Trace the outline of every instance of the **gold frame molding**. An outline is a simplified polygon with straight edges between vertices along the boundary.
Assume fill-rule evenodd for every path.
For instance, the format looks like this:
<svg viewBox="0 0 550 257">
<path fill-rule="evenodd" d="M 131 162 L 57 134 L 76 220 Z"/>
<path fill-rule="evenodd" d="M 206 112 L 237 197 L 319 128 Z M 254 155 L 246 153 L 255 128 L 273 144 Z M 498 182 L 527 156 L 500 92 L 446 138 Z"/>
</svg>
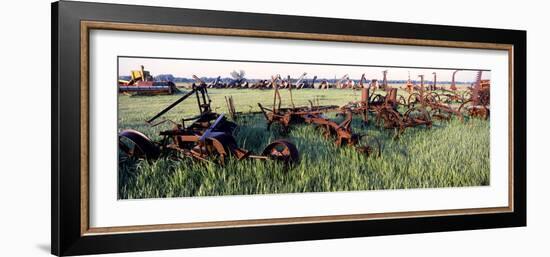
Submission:
<svg viewBox="0 0 550 257">
<path fill-rule="evenodd" d="M 81 91 L 80 136 L 80 178 L 80 231 L 82 236 L 86 236 L 102 234 L 129 233 L 177 230 L 207 229 L 218 228 L 278 225 L 313 223 L 368 220 L 381 219 L 480 214 L 514 212 L 514 180 L 513 123 L 513 45 L 507 44 L 411 39 L 326 34 L 252 30 L 214 28 L 145 24 L 105 22 L 82 20 L 80 24 L 80 87 Z M 509 151 L 508 206 L 499 207 L 439 210 L 341 215 L 279 218 L 267 219 L 241 220 L 145 225 L 112 227 L 89 227 L 89 65 L 89 34 L 91 30 L 114 30 L 208 35 L 271 38 L 328 41 L 422 46 L 504 50 L 508 51 L 509 83 L 509 89 L 508 101 L 509 105 L 508 126 Z"/>
</svg>

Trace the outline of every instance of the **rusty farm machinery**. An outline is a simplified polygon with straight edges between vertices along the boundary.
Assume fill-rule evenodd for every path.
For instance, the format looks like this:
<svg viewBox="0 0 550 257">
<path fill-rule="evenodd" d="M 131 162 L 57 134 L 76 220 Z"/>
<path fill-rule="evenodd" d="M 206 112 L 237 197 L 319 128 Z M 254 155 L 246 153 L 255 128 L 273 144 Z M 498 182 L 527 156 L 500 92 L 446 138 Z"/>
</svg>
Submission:
<svg viewBox="0 0 550 257">
<path fill-rule="evenodd" d="M 142 133 L 132 129 L 123 130 L 119 135 L 119 148 L 126 157 L 144 159 L 155 159 L 162 156 L 187 157 L 202 161 L 223 163 L 227 157 L 232 157 L 238 160 L 249 159 L 276 160 L 288 164 L 296 163 L 299 159 L 298 151 L 295 145 L 289 141 L 283 139 L 277 140 L 267 145 L 260 155 L 255 155 L 251 151 L 238 147 L 237 143 L 232 134 L 237 125 L 226 119 L 225 115 L 212 112 L 210 105 L 211 101 L 208 95 L 207 86 L 203 81 L 198 80 L 198 85 L 194 85 L 191 90 L 147 121 L 149 125 L 156 126 L 166 122 L 172 123 L 174 128 L 158 133 L 163 139 L 156 143 Z M 154 123 L 157 119 L 192 95 L 196 96 L 199 114 L 195 116 L 181 119 L 180 123 L 167 119 Z M 191 122 L 188 126 L 185 122 Z"/>
<path fill-rule="evenodd" d="M 273 105 L 271 109 L 266 108 L 260 103 L 257 104 L 267 120 L 267 128 L 269 129 L 273 123 L 277 123 L 281 125 L 283 131 L 288 131 L 291 124 L 300 123 L 304 122 L 304 115 L 310 114 L 318 114 L 326 110 L 339 108 L 335 105 L 325 106 L 314 106 L 312 101 L 312 106 L 300 107 L 296 107 L 293 100 L 292 91 L 292 86 L 285 86 L 289 91 L 291 106 L 290 108 L 281 108 L 282 100 L 279 88 L 279 81 L 281 81 L 280 75 L 272 76 L 271 84 L 274 89 Z"/>
<path fill-rule="evenodd" d="M 482 71 L 478 72 L 476 82 L 465 91 L 449 90 L 437 85 L 437 73 L 433 72 L 433 81 L 426 86 L 423 75 L 419 75 L 420 81 L 419 85 L 412 84 L 409 76 L 406 89 L 411 91 L 407 97 L 398 94 L 398 90 L 389 86 L 387 78 L 387 70 L 384 69 L 381 84 L 375 79 L 370 80 L 369 84 L 365 86 L 365 73 L 356 85 L 351 79 L 346 75 L 336 82 L 334 88 L 347 89 L 361 89 L 361 100 L 352 102 L 338 108 L 334 106 L 321 106 L 310 101 L 310 106 L 295 107 L 292 92 L 294 87 L 289 78 L 283 81 L 278 76 L 274 76 L 269 84 L 274 90 L 274 96 L 272 108 L 267 108 L 258 104 L 266 119 L 269 129 L 273 123 L 279 124 L 283 131 L 287 131 L 292 124 L 309 123 L 318 125 L 323 124 L 326 128 L 324 134 L 337 135 L 337 144 L 346 143 L 354 144 L 356 140 L 351 137 L 351 132 L 345 134 L 338 132 L 335 128 L 347 130 L 348 121 L 346 117 L 343 123 L 336 126 L 325 118 L 323 114 L 330 111 L 338 110 L 340 115 L 351 118 L 355 115 L 360 115 L 366 125 L 369 121 L 369 113 L 374 114 L 374 123 L 382 128 L 395 130 L 397 137 L 408 128 L 421 126 L 431 128 L 434 120 L 450 121 L 454 116 L 461 121 L 466 117 L 479 117 L 487 119 L 489 115 L 489 94 L 490 80 L 481 80 Z M 291 108 L 281 108 L 281 97 L 279 89 L 289 89 Z M 297 85 L 306 74 L 305 73 L 297 81 Z M 452 87 L 454 85 L 454 71 Z"/>
<path fill-rule="evenodd" d="M 410 107 L 420 106 L 427 110 L 433 117 L 442 120 L 449 120 L 454 116 L 458 117 L 460 120 L 464 120 L 464 117 L 478 117 L 488 119 L 490 111 L 490 81 L 481 79 L 482 75 L 482 71 L 478 71 L 476 77 L 476 82 L 469 87 L 461 94 L 457 90 L 454 79 L 455 75 L 458 71 L 453 72 L 453 78 L 451 86 L 451 90 L 440 88 L 440 92 L 425 90 L 423 79 L 423 75 L 418 75 L 421 79 L 420 87 L 414 92 L 410 94 L 406 103 Z M 434 78 L 434 86 L 435 84 L 435 76 Z"/>
<path fill-rule="evenodd" d="M 483 118 L 488 119 L 490 115 L 490 80 L 482 80 L 482 71 L 478 71 L 476 78 L 476 82 L 472 86 L 468 88 L 467 94 L 463 98 L 463 102 L 459 109 L 459 111 L 466 113 L 470 116 Z"/>
<path fill-rule="evenodd" d="M 314 125 L 322 131 L 322 135 L 327 139 L 335 138 L 335 145 L 338 147 L 346 145 L 354 146 L 357 151 L 369 155 L 376 151 L 379 157 L 381 153 L 381 147 L 379 141 L 375 139 L 376 147 L 371 144 L 360 144 L 360 140 L 367 135 L 362 135 L 352 132 L 352 125 L 353 113 L 350 111 L 342 114 L 338 112 L 337 116 L 340 115 L 344 116 L 344 120 L 338 123 L 326 117 L 325 114 L 327 112 L 340 110 L 338 106 L 334 105 L 328 105 L 322 106 L 314 103 L 314 101 L 309 101 L 311 106 L 304 106 L 296 107 L 293 101 L 292 94 L 292 85 L 287 86 L 290 97 L 291 107 L 285 108 L 281 107 L 282 100 L 279 88 L 280 75 L 272 76 L 271 83 L 274 89 L 274 95 L 272 108 L 266 108 L 260 102 L 258 105 L 266 120 L 268 131 L 273 124 L 279 124 L 283 133 L 287 133 L 292 126 L 298 124 L 310 124 Z"/>
<path fill-rule="evenodd" d="M 351 102 L 341 107 L 341 112 L 345 113 L 350 112 L 355 114 L 359 114 L 362 118 L 364 123 L 369 123 L 369 113 L 375 114 L 375 124 L 382 128 L 395 130 L 398 137 L 406 128 L 419 126 L 423 125 L 430 128 L 432 124 L 430 115 L 422 109 L 418 108 L 409 108 L 402 114 L 399 110 L 399 106 L 406 106 L 405 98 L 402 96 L 398 96 L 397 88 L 391 88 L 387 86 L 385 77 L 382 84 L 383 90 L 387 93 L 384 95 L 375 92 L 377 86 L 376 81 L 372 80 L 368 87 L 364 86 L 363 81 L 365 81 L 365 74 L 363 74 L 359 82 L 359 86 L 361 89 L 361 100 L 358 102 Z"/>
<path fill-rule="evenodd" d="M 424 75 L 419 75 L 420 85 L 413 85 L 409 77 L 405 88 L 409 93 L 407 98 L 397 93 L 397 88 L 387 87 L 387 71 L 383 71 L 384 78 L 382 84 L 378 85 L 376 80 L 372 80 L 368 86 L 364 86 L 365 77 L 363 73 L 358 85 L 362 92 L 360 101 L 351 102 L 341 107 L 342 114 L 348 111 L 360 115 L 365 123 L 369 123 L 369 113 L 375 114 L 375 124 L 386 129 L 394 129 L 398 137 L 407 128 L 421 126 L 431 128 L 433 124 L 433 119 L 449 121 L 453 116 L 464 122 L 464 117 L 479 117 L 487 119 L 489 115 L 489 104 L 490 80 L 481 80 L 481 70 L 477 74 L 476 81 L 462 96 L 457 92 L 437 86 L 437 74 L 433 72 L 434 77 L 433 81 L 426 90 L 424 83 Z M 385 95 L 376 92 L 377 88 L 382 89 Z"/>
<path fill-rule="evenodd" d="M 262 81 L 260 88 L 273 89 L 273 101 L 270 109 L 258 102 L 259 109 L 265 118 L 268 130 L 276 123 L 283 134 L 288 133 L 292 126 L 299 124 L 313 124 L 327 140 L 333 140 L 336 147 L 347 145 L 352 146 L 359 151 L 371 155 L 375 152 L 382 153 L 379 141 L 375 139 L 376 144 L 372 144 L 373 139 L 353 132 L 352 123 L 354 115 L 361 116 L 364 125 L 368 125 L 370 113 L 375 116 L 369 120 L 380 128 L 395 130 L 394 138 L 399 137 L 407 128 L 423 126 L 430 129 L 433 124 L 432 119 L 449 120 L 454 116 L 463 121 L 467 117 L 489 118 L 490 81 L 481 79 L 482 71 L 478 72 L 475 82 L 460 95 L 457 90 L 448 90 L 436 85 L 436 73 L 432 82 L 427 91 L 424 86 L 424 76 L 420 75 L 420 85 L 414 85 L 408 97 L 398 94 L 398 89 L 387 85 L 387 71 L 383 71 L 384 78 L 380 84 L 374 79 L 367 85 L 363 83 L 366 81 L 364 73 L 358 83 L 350 83 L 350 78 L 346 76 L 333 88 L 349 88 L 362 91 L 360 101 L 350 102 L 344 106 L 330 105 L 320 105 L 318 100 L 310 100 L 308 106 L 295 106 L 292 92 L 298 88 L 320 88 L 311 83 L 305 83 L 306 72 L 294 81 L 289 77 L 283 80 L 280 75 L 272 76 L 271 81 Z M 197 83 L 193 83 L 192 89 L 146 122 L 153 127 L 166 122 L 173 124 L 172 129 L 159 132 L 161 140 L 156 142 L 151 140 L 141 132 L 129 129 L 119 133 L 119 148 L 127 156 L 136 158 L 153 159 L 163 156 L 181 156 L 204 161 L 212 161 L 223 163 L 226 158 L 231 157 L 241 160 L 249 158 L 266 160 L 270 159 L 291 163 L 297 162 L 299 158 L 298 151 L 295 145 L 287 140 L 276 140 L 270 144 L 258 155 L 239 147 L 233 135 L 233 130 L 238 126 L 221 114 L 212 111 L 207 89 L 218 87 L 220 79 L 208 84 L 196 76 L 192 76 Z M 197 116 L 182 119 L 179 123 L 168 119 L 153 123 L 159 118 L 189 97 L 195 95 L 199 112 Z M 224 96 L 231 117 L 234 122 L 238 113 L 235 109 L 234 99 L 230 96 Z M 282 107 L 281 89 L 287 89 L 290 100 L 290 106 Z M 325 116 L 330 112 L 335 112 L 337 117 L 344 117 L 338 122 Z M 407 85 L 412 84 L 409 78 Z"/>
</svg>

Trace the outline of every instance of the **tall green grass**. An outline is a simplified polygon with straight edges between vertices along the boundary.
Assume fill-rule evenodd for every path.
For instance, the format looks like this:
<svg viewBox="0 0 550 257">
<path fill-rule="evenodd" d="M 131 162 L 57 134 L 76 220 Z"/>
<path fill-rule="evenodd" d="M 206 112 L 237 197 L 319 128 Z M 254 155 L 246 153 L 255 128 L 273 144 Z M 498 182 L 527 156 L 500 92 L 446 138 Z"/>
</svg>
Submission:
<svg viewBox="0 0 550 257">
<path fill-rule="evenodd" d="M 357 116 L 352 123 L 354 132 L 367 135 L 362 143 L 371 143 L 375 137 L 382 143 L 382 153 L 380 158 L 367 157 L 350 147 L 335 148 L 334 141 L 326 140 L 313 125 L 295 125 L 288 134 L 281 134 L 275 126 L 268 132 L 262 114 L 241 115 L 236 122 L 240 125 L 235 132 L 235 137 L 240 147 L 260 153 L 267 144 L 275 139 L 286 138 L 295 143 L 300 153 L 300 163 L 289 169 L 274 161 L 249 160 L 239 161 L 230 159 L 223 165 L 185 159 L 177 161 L 167 158 L 151 162 L 123 160 L 119 164 L 119 199 L 258 194 L 399 189 L 477 186 L 489 185 L 489 121 L 472 119 L 463 123 L 457 119 L 446 122 L 436 122 L 432 129 L 421 127 L 407 129 L 398 140 L 393 140 L 393 132 L 380 129 L 372 125 L 365 126 Z M 120 95 L 119 100 L 119 129 L 132 128 L 143 132 L 153 139 L 158 139 L 158 132 L 169 127 L 168 123 L 152 128 L 143 122 L 180 96 L 131 97 Z M 271 105 L 273 90 L 251 90 L 219 89 L 210 91 L 213 109 L 219 112 L 226 112 L 224 95 L 233 95 L 238 111 L 257 111 L 256 103 L 260 102 Z M 295 105 L 306 105 L 308 99 L 319 98 L 321 104 L 332 104 L 341 105 L 359 98 L 360 94 L 351 90 L 297 90 L 293 92 Z M 196 104 L 192 98 L 167 114 L 168 118 L 175 120 L 196 114 Z M 329 114 L 330 118 L 339 122 L 342 118 Z M 290 104 L 287 96 L 283 104 Z M 288 92 L 282 92 L 284 97 Z"/>
</svg>

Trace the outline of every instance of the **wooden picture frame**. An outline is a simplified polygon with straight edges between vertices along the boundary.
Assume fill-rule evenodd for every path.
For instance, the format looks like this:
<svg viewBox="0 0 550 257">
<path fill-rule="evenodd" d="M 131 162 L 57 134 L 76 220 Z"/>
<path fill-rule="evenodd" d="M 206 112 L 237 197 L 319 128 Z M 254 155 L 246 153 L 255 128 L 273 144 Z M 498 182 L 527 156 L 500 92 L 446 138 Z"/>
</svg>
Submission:
<svg viewBox="0 0 550 257">
<path fill-rule="evenodd" d="M 52 255 L 71 255 L 231 245 L 385 235 L 522 226 L 526 224 L 526 31 L 492 29 L 322 18 L 170 8 L 105 4 L 61 1 L 52 4 L 52 240 Z M 462 48 L 507 50 L 509 54 L 509 170 L 508 207 L 455 209 L 449 210 L 358 214 L 227 221 L 219 221 L 96 228 L 89 226 L 89 102 L 89 32 L 95 30 L 110 30 L 266 38 L 276 38 L 305 40 Z"/>
</svg>

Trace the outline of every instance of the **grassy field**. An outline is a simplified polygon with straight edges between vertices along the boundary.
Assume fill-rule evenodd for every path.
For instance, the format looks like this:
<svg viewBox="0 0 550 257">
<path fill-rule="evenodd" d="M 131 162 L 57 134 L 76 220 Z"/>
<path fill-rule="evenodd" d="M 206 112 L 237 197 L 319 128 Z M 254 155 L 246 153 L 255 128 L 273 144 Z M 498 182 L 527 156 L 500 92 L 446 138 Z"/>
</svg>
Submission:
<svg viewBox="0 0 550 257">
<path fill-rule="evenodd" d="M 281 138 L 288 138 L 295 144 L 300 152 L 300 163 L 284 173 L 281 164 L 271 161 L 248 160 L 242 161 L 230 160 L 223 165 L 205 163 L 191 160 L 176 161 L 169 159 L 161 159 L 153 162 L 139 161 L 124 161 L 119 163 L 119 199 L 258 194 L 395 189 L 477 186 L 489 185 L 489 120 L 472 119 L 464 123 L 457 120 L 446 122 L 436 122 L 431 130 L 421 127 L 409 129 L 397 140 L 392 139 L 393 132 L 380 129 L 372 125 L 364 126 L 359 118 L 354 119 L 353 126 L 354 133 L 367 134 L 367 138 L 378 138 L 383 145 L 381 158 L 368 158 L 349 147 L 336 148 L 332 141 L 326 141 L 312 125 L 295 125 L 288 135 L 280 135 L 277 129 L 267 130 L 263 115 L 243 115 L 236 121 L 240 126 L 234 133 L 239 146 L 258 153 L 271 141 Z M 158 132 L 170 128 L 168 124 L 152 128 L 143 122 L 181 96 L 133 96 L 119 95 L 119 130 L 131 128 L 141 131 L 154 140 L 159 140 Z M 219 113 L 227 112 L 224 96 L 233 95 L 237 111 L 258 111 L 257 102 L 271 107 L 273 90 L 211 89 L 212 109 Z M 333 104 L 340 105 L 360 98 L 360 92 L 351 90 L 321 90 L 307 89 L 293 91 L 294 101 L 297 106 L 309 104 L 307 100 L 316 99 L 323 105 Z M 191 97 L 164 116 L 175 121 L 197 114 L 196 102 Z M 287 90 L 281 92 L 284 105 L 291 105 Z M 335 120 L 342 119 L 329 114 Z"/>
</svg>

